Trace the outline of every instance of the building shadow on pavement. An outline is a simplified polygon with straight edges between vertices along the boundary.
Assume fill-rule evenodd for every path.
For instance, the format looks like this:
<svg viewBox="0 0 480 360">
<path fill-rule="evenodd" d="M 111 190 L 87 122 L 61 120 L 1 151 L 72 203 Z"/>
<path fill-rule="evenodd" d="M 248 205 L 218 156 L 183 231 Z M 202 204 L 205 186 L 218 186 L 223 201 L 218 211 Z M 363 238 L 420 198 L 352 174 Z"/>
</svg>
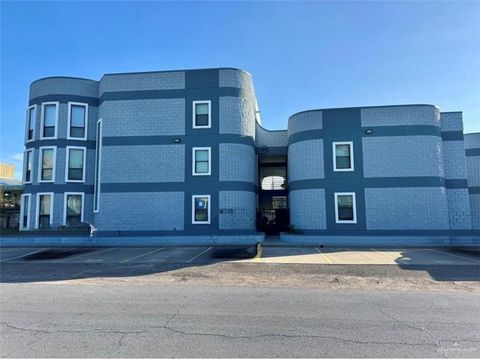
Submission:
<svg viewBox="0 0 480 360">
<path fill-rule="evenodd" d="M 236 260 L 253 259 L 257 254 L 257 247 L 216 247 L 205 256 L 195 261 L 176 261 L 175 257 L 169 258 L 167 262 L 132 262 L 122 263 L 122 261 L 96 262 L 67 262 L 77 256 L 87 257 L 91 254 L 101 253 L 101 248 L 54 248 L 36 252 L 23 256 L 15 262 L 1 262 L 0 267 L 0 283 L 18 283 L 41 282 L 94 278 L 115 278 L 141 276 L 172 272 L 192 268 L 188 276 L 202 276 L 199 267 L 224 263 Z M 242 266 L 255 266 L 265 268 L 269 267 L 281 271 L 282 266 L 295 269 L 297 273 L 313 274 L 317 273 L 352 276 L 372 276 L 393 277 L 412 276 L 414 272 L 421 276 L 421 271 L 435 281 L 480 281 L 480 252 L 443 249 L 435 254 L 435 250 L 415 249 L 400 250 L 400 256 L 390 260 L 391 264 L 367 264 L 337 263 L 321 264 L 289 262 L 293 257 L 329 255 L 333 258 L 336 254 L 340 256 L 349 251 L 361 251 L 366 257 L 381 253 L 379 250 L 362 248 L 317 247 L 303 247 L 279 248 L 271 247 L 272 250 L 262 251 L 261 257 L 265 259 L 282 256 L 285 262 L 280 263 L 241 262 Z M 168 248 L 164 251 L 175 251 L 175 248 Z M 54 262 L 57 260 L 67 260 L 64 262 Z"/>
</svg>

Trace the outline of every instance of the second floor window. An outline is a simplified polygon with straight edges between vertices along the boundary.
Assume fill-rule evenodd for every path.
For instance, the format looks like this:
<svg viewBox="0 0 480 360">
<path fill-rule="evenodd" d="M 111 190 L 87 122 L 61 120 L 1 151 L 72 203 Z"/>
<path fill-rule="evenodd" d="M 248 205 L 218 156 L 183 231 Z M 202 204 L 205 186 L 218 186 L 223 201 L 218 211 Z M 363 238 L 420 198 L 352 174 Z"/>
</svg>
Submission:
<svg viewBox="0 0 480 360">
<path fill-rule="evenodd" d="M 210 154 L 211 148 L 207 147 L 203 147 L 201 148 L 193 148 L 193 175 L 210 175 L 211 173 L 210 165 L 211 161 L 211 156 Z"/>
<path fill-rule="evenodd" d="M 42 129 L 41 138 L 55 138 L 57 134 L 56 130 L 58 105 L 57 103 L 46 103 L 42 104 L 43 109 L 42 114 Z"/>
<path fill-rule="evenodd" d="M 40 148 L 40 158 L 39 181 L 42 182 L 50 181 L 54 182 L 55 167 L 54 169 L 55 161 L 55 148 Z"/>
<path fill-rule="evenodd" d="M 334 171 L 354 171 L 353 146 L 353 142 L 333 142 L 333 157 Z"/>
<path fill-rule="evenodd" d="M 82 182 L 84 181 L 85 155 L 85 148 L 71 147 L 67 147 L 67 166 L 66 181 Z"/>
<path fill-rule="evenodd" d="M 193 101 L 193 128 L 211 128 L 211 101 Z"/>
<path fill-rule="evenodd" d="M 86 131 L 87 127 L 88 106 L 87 104 L 73 103 L 69 103 L 69 118 L 68 125 L 69 123 L 68 134 L 68 138 L 82 139 L 86 139 L 87 135 Z"/>
</svg>

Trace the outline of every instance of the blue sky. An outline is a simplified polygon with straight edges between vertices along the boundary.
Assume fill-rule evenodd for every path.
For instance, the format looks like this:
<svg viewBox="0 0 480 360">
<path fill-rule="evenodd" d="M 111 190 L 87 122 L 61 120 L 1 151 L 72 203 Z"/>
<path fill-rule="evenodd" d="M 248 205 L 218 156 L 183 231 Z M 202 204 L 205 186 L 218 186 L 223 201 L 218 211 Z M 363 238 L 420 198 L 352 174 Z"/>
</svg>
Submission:
<svg viewBox="0 0 480 360">
<path fill-rule="evenodd" d="M 239 67 L 252 73 L 264 126 L 271 129 L 286 128 L 288 116 L 302 110 L 316 108 L 415 103 L 430 103 L 438 105 L 442 111 L 463 111 L 465 132 L 480 132 L 480 1 L 406 2 L 192 2 L 9 2 L 1 1 L 1 130 L 0 161 L 14 163 L 20 176 L 29 83 L 40 77 L 59 75 L 100 79 L 103 73 L 211 67 Z"/>
</svg>

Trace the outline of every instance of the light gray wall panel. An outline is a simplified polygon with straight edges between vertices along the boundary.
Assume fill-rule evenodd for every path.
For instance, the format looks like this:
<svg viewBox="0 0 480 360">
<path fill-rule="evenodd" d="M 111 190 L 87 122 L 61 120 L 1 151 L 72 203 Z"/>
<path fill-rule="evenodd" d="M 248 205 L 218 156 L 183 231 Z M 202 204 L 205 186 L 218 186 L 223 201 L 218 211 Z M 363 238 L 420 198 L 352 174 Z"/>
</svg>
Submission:
<svg viewBox="0 0 480 360">
<path fill-rule="evenodd" d="M 256 194 L 252 192 L 242 191 L 219 191 L 219 207 L 220 211 L 219 218 L 219 229 L 231 229 L 254 230 L 256 225 Z"/>
<path fill-rule="evenodd" d="M 288 151 L 288 178 L 289 182 L 298 180 L 315 179 L 319 179 L 324 178 L 324 157 L 323 140 L 319 139 L 317 140 L 311 140 L 299 142 L 290 145 Z"/>
<path fill-rule="evenodd" d="M 310 189 L 306 190 L 299 190 L 291 191 L 288 198 L 290 211 L 290 223 L 297 229 L 309 230 L 326 229 L 326 224 L 325 193 L 324 189 Z"/>
</svg>

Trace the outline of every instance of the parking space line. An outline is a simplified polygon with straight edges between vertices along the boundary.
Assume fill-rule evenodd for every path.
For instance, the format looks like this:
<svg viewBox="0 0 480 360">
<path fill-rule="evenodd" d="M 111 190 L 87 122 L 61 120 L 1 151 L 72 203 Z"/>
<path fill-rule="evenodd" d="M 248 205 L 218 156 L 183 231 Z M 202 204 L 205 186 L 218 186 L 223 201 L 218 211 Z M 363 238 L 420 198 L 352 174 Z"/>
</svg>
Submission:
<svg viewBox="0 0 480 360">
<path fill-rule="evenodd" d="M 116 249 L 114 248 L 107 248 L 109 249 L 104 249 L 100 251 L 87 252 L 82 254 L 75 255 L 66 259 L 63 259 L 67 261 L 71 260 L 76 260 L 79 258 L 86 256 L 96 255 L 108 252 L 109 251 Z"/>
<path fill-rule="evenodd" d="M 166 248 L 161 248 L 145 253 L 144 253 L 134 257 L 128 258 L 119 262 L 120 263 L 124 263 L 128 261 L 137 259 L 144 256 L 152 254 L 156 252 L 158 252 L 165 249 Z"/>
<path fill-rule="evenodd" d="M 370 248 L 371 251 L 377 252 L 383 255 L 401 263 L 406 263 L 405 260 L 402 260 L 397 257 L 387 253 L 385 253 L 381 251 L 377 250 L 373 248 Z"/>
<path fill-rule="evenodd" d="M 1 262 L 3 262 L 20 258 L 30 255 L 32 255 L 36 253 L 38 253 L 47 249 L 49 248 L 41 248 L 43 249 L 38 249 L 32 252 L 9 258 L 1 260 Z"/>
<path fill-rule="evenodd" d="M 467 260 L 474 262 L 476 262 L 480 263 L 480 260 L 475 259 L 459 255 L 453 254 L 452 254 L 445 252 L 433 249 L 424 249 L 427 250 L 438 253 L 454 257 L 456 257 Z"/>
<path fill-rule="evenodd" d="M 194 260 L 201 256 L 202 255 L 206 253 L 212 249 L 212 247 L 210 247 L 198 254 L 186 261 L 186 263 L 190 263 Z"/>
<path fill-rule="evenodd" d="M 314 249 L 321 255 L 323 259 L 327 261 L 328 263 L 333 265 L 333 263 L 320 249 L 316 248 Z"/>
</svg>

